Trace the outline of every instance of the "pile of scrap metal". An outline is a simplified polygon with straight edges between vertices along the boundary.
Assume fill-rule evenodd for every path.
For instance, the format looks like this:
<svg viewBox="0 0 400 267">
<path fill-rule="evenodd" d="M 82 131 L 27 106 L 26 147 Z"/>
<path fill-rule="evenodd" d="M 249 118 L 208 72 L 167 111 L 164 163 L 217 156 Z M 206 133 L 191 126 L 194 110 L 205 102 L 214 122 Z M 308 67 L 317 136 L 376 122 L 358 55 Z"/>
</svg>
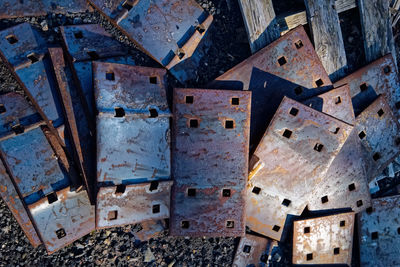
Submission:
<svg viewBox="0 0 400 267">
<path fill-rule="evenodd" d="M 302 26 L 295 28 L 208 84 L 205 89 L 174 88 L 171 113 L 167 98 L 167 70 L 183 84 L 192 77 L 209 44 L 208 30 L 213 19 L 192 0 L 178 1 L 108 1 L 94 0 L 89 2 L 166 69 L 137 66 L 123 46 L 97 25 L 81 25 L 60 27 L 64 47 L 48 47 L 40 35 L 28 24 L 21 24 L 0 32 L 0 54 L 31 101 L 33 108 L 23 96 L 13 93 L 0 96 L 0 193 L 33 246 L 43 243 L 48 252 L 52 253 L 96 229 L 141 223 L 139 238 L 145 241 L 168 227 L 165 220 L 169 218 L 169 233 L 175 236 L 236 236 L 241 238 L 234 261 L 235 266 L 267 264 L 278 241 L 287 242 L 293 235 L 293 264 L 350 264 L 352 256 L 354 224 L 358 212 L 361 257 L 390 257 L 392 264 L 399 264 L 395 251 L 400 243 L 391 243 L 400 233 L 398 226 L 399 197 L 371 200 L 368 183 L 381 173 L 400 153 L 399 118 L 400 98 L 398 72 L 390 54 L 336 82 L 332 83 Z M 324 216 L 300 217 L 305 211 L 326 211 Z M 380 216 L 393 219 L 379 220 Z"/>
</svg>

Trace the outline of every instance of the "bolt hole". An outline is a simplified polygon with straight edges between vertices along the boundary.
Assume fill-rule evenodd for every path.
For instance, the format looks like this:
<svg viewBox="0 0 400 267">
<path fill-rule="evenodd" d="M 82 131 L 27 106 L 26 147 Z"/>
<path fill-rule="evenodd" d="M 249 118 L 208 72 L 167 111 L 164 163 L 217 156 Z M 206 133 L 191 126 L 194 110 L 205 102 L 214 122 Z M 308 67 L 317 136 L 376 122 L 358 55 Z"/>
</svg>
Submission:
<svg viewBox="0 0 400 267">
<path fill-rule="evenodd" d="M 185 52 L 181 49 L 179 49 L 177 54 L 179 59 L 181 59 L 185 56 Z"/>
<path fill-rule="evenodd" d="M 32 53 L 27 56 L 27 57 L 31 62 L 32 64 L 39 61 L 39 60 L 38 56 L 34 53 Z"/>
<path fill-rule="evenodd" d="M 306 234 L 310 233 L 310 227 L 304 227 L 304 234 Z"/>
<path fill-rule="evenodd" d="M 222 194 L 223 197 L 230 197 L 231 195 L 231 190 L 229 189 L 223 189 Z"/>
<path fill-rule="evenodd" d="M 366 210 L 367 214 L 371 214 L 373 212 L 373 208 L 372 207 L 368 207 Z"/>
<path fill-rule="evenodd" d="M 234 221 L 230 220 L 228 221 L 226 221 L 226 228 L 231 228 L 229 229 L 234 228 Z"/>
<path fill-rule="evenodd" d="M 246 253 L 250 253 L 251 249 L 251 246 L 247 245 L 245 245 L 243 249 L 243 252 Z"/>
<path fill-rule="evenodd" d="M 189 127 L 192 128 L 198 128 L 199 124 L 198 120 L 196 119 L 190 119 L 189 122 Z"/>
<path fill-rule="evenodd" d="M 286 64 L 287 62 L 286 58 L 283 56 L 279 58 L 278 61 L 279 65 L 282 66 Z"/>
<path fill-rule="evenodd" d="M 189 227 L 189 221 L 181 221 L 181 228 L 184 229 L 188 229 Z"/>
<path fill-rule="evenodd" d="M 297 115 L 299 111 L 298 109 L 293 107 L 294 108 L 291 108 L 289 113 L 291 113 L 289 114 L 293 116 L 297 116 Z"/>
<path fill-rule="evenodd" d="M 261 188 L 257 187 L 253 187 L 252 193 L 256 194 L 256 195 L 260 194 L 261 190 Z"/>
<path fill-rule="evenodd" d="M 293 132 L 287 129 L 286 128 L 283 134 L 283 136 L 289 139 L 291 137 L 292 133 Z"/>
<path fill-rule="evenodd" d="M 357 207 L 359 207 L 363 206 L 363 201 L 362 200 L 358 200 L 356 203 Z"/>
<path fill-rule="evenodd" d="M 378 239 L 378 232 L 372 232 L 371 235 L 371 239 L 374 240 Z"/>
<path fill-rule="evenodd" d="M 364 139 L 366 137 L 366 133 L 363 131 L 358 134 L 358 135 L 360 139 Z"/>
<path fill-rule="evenodd" d="M 193 96 L 185 96 L 185 102 L 188 104 L 193 104 L 194 98 Z"/>
<path fill-rule="evenodd" d="M 374 153 L 373 157 L 374 161 L 378 161 L 381 157 L 380 153 L 376 152 L 377 153 Z"/>
<path fill-rule="evenodd" d="M 120 184 L 121 185 L 117 185 L 116 188 L 115 194 L 122 194 L 124 193 L 126 189 L 126 185 Z"/>
<path fill-rule="evenodd" d="M 335 98 L 335 104 L 337 105 L 341 103 L 342 101 L 341 102 L 341 98 L 342 97 L 338 96 Z"/>
<path fill-rule="evenodd" d="M 187 192 L 188 196 L 191 197 L 195 197 L 196 195 L 196 189 L 194 188 L 189 188 Z"/>
<path fill-rule="evenodd" d="M 108 220 L 116 220 L 118 216 L 118 211 L 116 210 L 112 210 L 114 211 L 110 211 L 108 214 Z"/>
<path fill-rule="evenodd" d="M 149 80 L 150 84 L 157 84 L 157 77 L 156 76 L 152 76 L 148 78 L 150 79 Z"/>
<path fill-rule="evenodd" d="M 99 54 L 98 56 L 97 52 L 93 51 L 88 51 L 87 53 L 92 60 L 98 60 L 99 58 Z"/>
<path fill-rule="evenodd" d="M 197 27 L 196 25 L 196 30 L 201 34 L 203 34 L 205 31 L 205 29 L 203 25 L 198 25 Z"/>
<path fill-rule="evenodd" d="M 272 229 L 273 231 L 278 232 L 280 231 L 280 226 L 276 225 L 274 225 Z"/>
<path fill-rule="evenodd" d="M 115 114 L 114 117 L 123 117 L 125 116 L 125 112 L 123 108 L 119 107 L 115 107 L 114 110 L 115 110 Z"/>
<path fill-rule="evenodd" d="M 298 95 L 302 94 L 303 90 L 304 89 L 300 86 L 299 86 L 295 88 L 294 91 L 296 95 Z"/>
<path fill-rule="evenodd" d="M 400 102 L 396 102 L 395 105 L 396 108 L 399 109 L 400 109 Z"/>
<path fill-rule="evenodd" d="M 234 105 L 239 105 L 239 98 L 232 98 L 231 100 L 231 104 Z"/>
<path fill-rule="evenodd" d="M 150 117 L 150 118 L 154 118 L 158 117 L 158 113 L 156 109 L 151 109 L 153 108 L 149 109 Z"/>
<path fill-rule="evenodd" d="M 65 237 L 66 235 L 66 233 L 64 229 L 62 228 L 59 229 L 55 232 L 58 239 L 61 239 Z"/>
<path fill-rule="evenodd" d="M 57 201 L 58 199 L 57 194 L 54 192 L 51 193 L 46 196 L 49 204 L 51 204 Z"/>
<path fill-rule="evenodd" d="M 325 83 L 321 80 L 323 79 L 319 79 L 315 81 L 317 87 L 320 87 Z"/>
<path fill-rule="evenodd" d="M 367 84 L 366 83 L 362 83 L 360 86 L 360 91 L 363 92 L 367 90 L 368 88 Z"/>
<path fill-rule="evenodd" d="M 114 72 L 107 72 L 106 75 L 106 80 L 114 81 L 115 79 L 115 77 Z"/>
<path fill-rule="evenodd" d="M 13 131 L 16 135 L 24 133 L 24 129 L 25 130 L 23 125 L 19 124 L 12 126 L 12 129 Z"/>
<path fill-rule="evenodd" d="M 153 191 L 158 189 L 159 183 L 158 181 L 152 181 L 150 184 L 150 186 L 149 191 Z"/>
<path fill-rule="evenodd" d="M 77 39 L 82 39 L 83 37 L 82 31 L 79 31 L 74 33 L 74 37 Z"/>
<path fill-rule="evenodd" d="M 318 152 L 321 152 L 324 146 L 324 145 L 318 143 L 314 146 L 314 150 Z"/>
<path fill-rule="evenodd" d="M 321 201 L 323 204 L 328 202 L 329 200 L 328 201 L 328 196 L 323 196 L 321 199 Z"/>
<path fill-rule="evenodd" d="M 303 45 L 302 40 L 297 40 L 299 41 L 295 42 L 295 45 L 297 49 L 299 49 L 303 47 Z"/>
<path fill-rule="evenodd" d="M 285 199 L 282 201 L 282 205 L 286 206 L 287 207 L 291 204 L 291 200 L 287 199 Z"/>
<path fill-rule="evenodd" d="M 125 1 L 122 5 L 122 7 L 128 10 L 129 12 L 133 7 L 134 6 L 127 1 Z"/>
<path fill-rule="evenodd" d="M 337 128 L 334 128 L 334 130 L 330 131 L 334 134 L 338 134 L 340 130 L 340 128 L 339 127 L 335 127 Z"/>
<path fill-rule="evenodd" d="M 4 104 L 0 104 L 0 114 L 2 114 L 6 112 L 6 108 L 5 108 Z"/>
<path fill-rule="evenodd" d="M 234 121 L 232 120 L 226 120 L 225 123 L 225 128 L 228 129 L 233 129 L 234 127 Z"/>
<path fill-rule="evenodd" d="M 349 191 L 354 191 L 356 188 L 354 183 L 350 184 L 348 187 Z"/>
<path fill-rule="evenodd" d="M 334 248 L 334 255 L 336 255 L 340 254 L 340 248 L 336 247 L 338 248 Z"/>
<path fill-rule="evenodd" d="M 390 66 L 386 66 L 385 68 L 384 66 L 384 72 L 385 74 L 389 74 L 391 71 L 391 67 Z"/>
<path fill-rule="evenodd" d="M 313 259 L 313 255 L 314 254 L 310 253 L 306 255 L 306 259 L 307 261 L 311 261 Z"/>
<path fill-rule="evenodd" d="M 383 109 L 379 109 L 381 110 L 378 110 L 377 115 L 378 113 L 379 117 L 382 117 L 384 113 Z"/>
<path fill-rule="evenodd" d="M 156 204 L 152 206 L 152 213 L 155 214 L 160 213 L 160 205 L 158 204 Z"/>
<path fill-rule="evenodd" d="M 345 221 L 343 220 L 341 221 L 340 222 L 340 227 L 345 227 Z"/>
<path fill-rule="evenodd" d="M 399 234 L 400 236 L 400 227 L 398 227 L 397 230 L 397 234 Z"/>
<path fill-rule="evenodd" d="M 398 146 L 400 145 L 400 137 L 396 137 L 395 140 L 395 145 Z"/>
<path fill-rule="evenodd" d="M 15 35 L 10 35 L 6 37 L 7 41 L 11 44 L 13 45 L 14 44 L 18 42 L 18 40 Z"/>
</svg>

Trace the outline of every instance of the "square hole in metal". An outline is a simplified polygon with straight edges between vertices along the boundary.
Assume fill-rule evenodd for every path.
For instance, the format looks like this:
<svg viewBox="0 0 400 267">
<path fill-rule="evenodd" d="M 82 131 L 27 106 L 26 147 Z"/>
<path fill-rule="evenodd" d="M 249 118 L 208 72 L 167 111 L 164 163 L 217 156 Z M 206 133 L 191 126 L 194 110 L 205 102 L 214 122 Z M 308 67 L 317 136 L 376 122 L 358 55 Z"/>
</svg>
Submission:
<svg viewBox="0 0 400 267">
<path fill-rule="evenodd" d="M 400 109 L 400 102 L 396 102 L 395 105 L 396 108 L 399 109 Z"/>
<path fill-rule="evenodd" d="M 237 97 L 231 99 L 231 104 L 234 105 L 239 105 L 239 98 L 235 98 Z"/>
<path fill-rule="evenodd" d="M 398 227 L 397 230 L 397 234 L 399 234 L 400 236 L 400 227 Z"/>
<path fill-rule="evenodd" d="M 292 109 L 291 107 L 289 114 L 293 116 L 297 116 L 297 115 L 299 111 L 298 109 L 293 107 Z"/>
<path fill-rule="evenodd" d="M 289 139 L 291 137 L 292 133 L 293 132 L 287 129 L 286 128 L 283 134 L 283 136 Z"/>
<path fill-rule="evenodd" d="M 115 109 L 114 107 L 115 113 L 114 117 L 123 117 L 125 116 L 125 112 L 123 108 L 121 107 L 115 107 Z"/>
<path fill-rule="evenodd" d="M 383 68 L 385 74 L 389 74 L 391 71 L 391 67 L 389 66 L 385 66 L 384 69 Z"/>
<path fill-rule="evenodd" d="M 120 184 L 121 185 L 117 185 L 116 188 L 115 194 L 122 194 L 124 193 L 126 189 L 126 185 Z"/>
<path fill-rule="evenodd" d="M 234 121 L 232 120 L 226 120 L 225 123 L 225 128 L 228 129 L 233 129 L 234 127 Z"/>
<path fill-rule="evenodd" d="M 356 203 L 357 207 L 361 207 L 363 205 L 363 201 L 362 200 L 358 200 Z"/>
<path fill-rule="evenodd" d="M 150 184 L 150 186 L 149 191 L 153 191 L 158 189 L 159 183 L 158 181 L 152 181 Z"/>
<path fill-rule="evenodd" d="M 340 221 L 340 227 L 345 227 L 345 220 L 341 220 L 343 221 Z"/>
<path fill-rule="evenodd" d="M 205 31 L 205 29 L 203 25 L 198 25 L 197 24 L 196 29 L 200 34 L 203 34 Z"/>
<path fill-rule="evenodd" d="M 88 51 L 87 53 L 90 58 L 90 59 L 95 60 L 99 59 L 99 54 L 98 56 L 97 52 L 93 51 Z"/>
<path fill-rule="evenodd" d="M 297 40 L 299 41 L 295 42 L 295 45 L 297 49 L 299 49 L 303 47 L 303 45 L 302 40 Z"/>
<path fill-rule="evenodd" d="M 336 247 L 338 248 L 334 248 L 334 255 L 336 255 L 340 254 L 340 248 Z"/>
<path fill-rule="evenodd" d="M 300 86 L 299 86 L 295 88 L 294 91 L 296 95 L 298 95 L 302 94 L 303 90 L 304 89 Z"/>
<path fill-rule="evenodd" d="M 64 229 L 62 228 L 59 229 L 55 232 L 58 239 L 61 239 L 65 237 L 66 235 L 66 233 Z"/>
<path fill-rule="evenodd" d="M 153 214 L 161 213 L 160 212 L 160 205 L 158 204 L 156 204 L 152 206 L 152 210 Z"/>
<path fill-rule="evenodd" d="M 157 84 L 157 77 L 155 76 L 150 76 L 149 79 L 150 84 Z"/>
<path fill-rule="evenodd" d="M 49 204 L 56 202 L 58 199 L 57 194 L 54 192 L 51 193 L 46 196 Z"/>
<path fill-rule="evenodd" d="M 158 111 L 155 109 L 151 108 L 150 110 L 149 108 L 150 118 L 154 118 L 158 117 Z"/>
<path fill-rule="evenodd" d="M 114 72 L 107 72 L 106 75 L 106 80 L 114 81 L 115 79 L 115 77 Z"/>
<path fill-rule="evenodd" d="M 285 198 L 282 202 L 282 206 L 283 205 L 287 207 L 290 205 L 291 201 L 292 200 L 286 199 Z"/>
<path fill-rule="evenodd" d="M 5 108 L 4 104 L 0 104 L 0 114 L 2 114 L 6 112 L 6 108 Z"/>
<path fill-rule="evenodd" d="M 122 7 L 128 10 L 128 11 L 132 9 L 133 7 L 133 5 L 129 3 L 129 1 L 128 0 L 126 1 L 122 4 Z"/>
<path fill-rule="evenodd" d="M 354 191 L 356 188 L 354 183 L 350 184 L 348 187 L 349 191 Z"/>
<path fill-rule="evenodd" d="M 276 225 L 274 225 L 272 229 L 273 231 L 278 232 L 280 231 L 280 226 Z"/>
<path fill-rule="evenodd" d="M 287 62 L 286 58 L 283 56 L 279 58 L 278 61 L 279 65 L 282 66 L 286 64 Z"/>
<path fill-rule="evenodd" d="M 12 126 L 12 129 L 13 131 L 16 135 L 24 133 L 24 129 L 25 130 L 23 125 L 19 124 Z"/>
<path fill-rule="evenodd" d="M 189 222 L 190 221 L 181 221 L 181 228 L 184 229 L 188 229 L 190 225 Z"/>
<path fill-rule="evenodd" d="M 223 189 L 222 192 L 222 196 L 225 197 L 230 197 L 231 195 L 231 190 L 229 189 Z"/>
<path fill-rule="evenodd" d="M 190 119 L 189 123 L 189 127 L 192 128 L 198 128 L 199 124 L 198 120 L 196 119 Z"/>
<path fill-rule="evenodd" d="M 196 189 L 194 188 L 189 188 L 187 192 L 187 195 L 190 197 L 195 197 L 196 195 Z"/>
<path fill-rule="evenodd" d="M 323 79 L 319 79 L 315 81 L 315 83 L 317 87 L 321 87 L 324 83 L 322 80 Z"/>
<path fill-rule="evenodd" d="M 194 98 L 193 96 L 185 96 L 185 102 L 188 104 L 193 104 Z"/>
<path fill-rule="evenodd" d="M 400 137 L 396 137 L 395 140 L 395 145 L 398 146 L 400 145 Z"/>
<path fill-rule="evenodd" d="M 18 40 L 15 35 L 10 35 L 6 37 L 7 40 L 10 44 L 14 44 L 18 42 Z"/>
<path fill-rule="evenodd" d="M 31 62 L 32 64 L 39 61 L 39 60 L 38 56 L 34 53 L 32 53 L 27 56 L 27 57 Z"/>
<path fill-rule="evenodd" d="M 226 221 L 226 228 L 234 228 L 234 221 L 230 220 Z"/>
<path fill-rule="evenodd" d="M 74 37 L 77 39 L 82 39 L 83 37 L 82 31 L 76 31 L 78 32 L 74 32 Z"/>
<path fill-rule="evenodd" d="M 358 135 L 360 139 L 362 139 L 366 137 L 366 133 L 363 131 L 361 131 Z"/>
<path fill-rule="evenodd" d="M 306 255 L 306 259 L 307 261 L 311 261 L 313 259 L 313 255 L 314 254 L 310 253 Z"/>
<path fill-rule="evenodd" d="M 366 210 L 367 214 L 371 214 L 373 212 L 373 208 L 372 207 L 368 207 Z"/>
<path fill-rule="evenodd" d="M 318 143 L 314 146 L 314 150 L 318 152 L 321 152 L 324 146 L 324 145 Z"/>
<path fill-rule="evenodd" d="M 335 99 L 335 104 L 337 105 L 341 103 L 341 97 L 339 96 L 338 95 Z"/>
<path fill-rule="evenodd" d="M 368 85 L 366 83 L 362 83 L 360 86 L 360 91 L 363 92 L 367 90 L 368 89 Z"/>
<path fill-rule="evenodd" d="M 243 252 L 246 253 L 250 253 L 251 249 L 251 246 L 247 245 L 246 244 L 243 248 Z"/>
<path fill-rule="evenodd" d="M 116 210 L 112 210 L 114 211 L 109 211 L 108 216 L 108 220 L 116 220 L 118 216 L 118 211 Z"/>
<path fill-rule="evenodd" d="M 306 234 L 310 233 L 310 227 L 304 227 L 304 234 Z"/>
<path fill-rule="evenodd" d="M 257 187 L 253 187 L 252 193 L 253 193 L 257 195 L 261 192 L 261 188 Z"/>
<path fill-rule="evenodd" d="M 185 56 L 185 52 L 181 49 L 179 49 L 177 55 L 179 59 L 181 59 Z"/>
<path fill-rule="evenodd" d="M 374 161 L 378 161 L 381 157 L 380 153 L 376 152 L 377 153 L 374 153 L 373 157 Z"/>
<path fill-rule="evenodd" d="M 384 112 L 383 109 L 379 109 L 381 110 L 378 110 L 377 115 L 378 113 L 379 117 L 383 116 Z"/>
<path fill-rule="evenodd" d="M 327 203 L 328 201 L 328 196 L 323 196 L 321 199 L 322 204 L 323 203 Z"/>
<path fill-rule="evenodd" d="M 374 240 L 378 239 L 378 232 L 372 232 L 371 235 L 371 239 Z"/>
<path fill-rule="evenodd" d="M 334 127 L 333 130 L 330 131 L 334 134 L 338 134 L 340 130 L 340 128 L 338 127 Z"/>
</svg>

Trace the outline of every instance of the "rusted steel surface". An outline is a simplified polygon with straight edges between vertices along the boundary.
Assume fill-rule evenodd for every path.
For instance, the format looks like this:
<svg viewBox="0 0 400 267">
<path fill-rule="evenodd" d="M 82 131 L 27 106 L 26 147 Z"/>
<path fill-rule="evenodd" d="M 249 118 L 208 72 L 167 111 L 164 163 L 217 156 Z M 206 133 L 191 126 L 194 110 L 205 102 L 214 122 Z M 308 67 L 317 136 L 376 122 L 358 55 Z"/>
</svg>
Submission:
<svg viewBox="0 0 400 267">
<path fill-rule="evenodd" d="M 360 254 L 361 264 L 363 266 L 375 266 L 379 267 L 390 266 L 400 266 L 400 260 L 399 254 L 400 248 L 399 231 L 400 205 L 400 196 L 391 196 L 372 200 L 372 208 L 365 211 L 359 215 Z"/>
<path fill-rule="evenodd" d="M 36 231 L 25 207 L 23 201 L 19 195 L 1 160 L 0 162 L 0 194 L 3 200 L 7 205 L 14 217 L 21 227 L 32 246 L 36 247 L 42 243 Z"/>
<path fill-rule="evenodd" d="M 171 115 L 167 105 L 165 84 L 164 82 L 166 71 L 161 69 L 97 62 L 93 64 L 96 106 L 99 111 L 97 118 L 97 181 L 101 183 L 111 182 L 115 184 L 128 183 L 135 183 L 170 178 L 170 138 L 169 121 Z"/>
<path fill-rule="evenodd" d="M 321 183 L 330 165 L 341 149 L 353 128 L 352 126 L 340 120 L 334 118 L 288 98 L 285 96 L 280 106 L 253 156 L 253 165 L 249 177 L 249 184 L 247 190 L 247 220 L 246 224 L 251 230 L 277 240 L 281 239 L 287 215 L 300 215 L 312 194 L 312 190 Z M 296 176 L 292 177 L 295 172 Z"/>
<path fill-rule="evenodd" d="M 326 91 L 333 86 L 315 51 L 303 27 L 299 26 L 242 62 L 219 77 L 209 85 L 210 88 L 223 89 L 227 89 L 248 90 L 252 91 L 251 130 L 251 139 L 250 143 L 253 151 L 261 139 L 268 125 L 284 96 L 286 96 L 298 101 L 301 101 L 319 94 Z"/>
<path fill-rule="evenodd" d="M 234 260 L 232 265 L 233 267 L 252 266 L 268 266 L 266 264 L 268 260 L 269 255 L 273 247 L 279 244 L 275 241 L 270 239 L 249 234 L 247 234 L 243 237 L 241 237 L 239 244 L 237 248 Z"/>
<path fill-rule="evenodd" d="M 213 17 L 205 12 L 194 0 L 187 0 L 183 1 L 173 0 L 168 0 L 153 1 L 149 0 L 137 1 L 124 1 L 114 0 L 110 1 L 100 0 L 90 0 L 89 2 L 100 12 L 106 16 L 146 53 L 165 67 L 179 80 L 183 82 L 193 77 L 195 71 L 204 52 L 203 48 L 207 47 L 206 35 L 213 19 Z"/>
<path fill-rule="evenodd" d="M 320 184 L 313 189 L 313 193 L 310 197 L 308 205 L 308 210 L 317 210 L 345 208 L 349 207 L 356 212 L 363 210 L 371 205 L 371 198 L 367 178 L 364 158 L 363 157 L 361 144 L 357 131 L 352 131 L 341 150 L 332 163 L 327 173 Z M 350 124 L 354 125 L 355 121 L 350 92 L 348 85 L 345 85 L 303 102 L 306 105 Z"/>
<path fill-rule="evenodd" d="M 171 235 L 189 236 L 243 236 L 245 231 L 245 205 L 244 192 L 248 175 L 248 154 L 251 98 L 251 92 L 221 90 L 175 89 L 173 97 L 174 109 L 172 174 L 175 182 L 172 190 L 171 217 L 170 231 Z"/>
<path fill-rule="evenodd" d="M 124 185 L 100 187 L 97 197 L 96 214 L 96 228 L 105 228 L 139 223 L 151 220 L 157 220 L 164 219 L 169 217 L 170 201 L 170 189 L 173 181 L 165 181 L 161 182 L 155 181 L 150 183 L 144 183 L 132 185 Z"/>
<path fill-rule="evenodd" d="M 22 17 L 27 16 L 44 16 L 48 13 L 63 13 L 61 14 L 84 12 L 89 9 L 89 7 L 85 0 L 59 0 L 55 1 L 51 0 L 28 0 L 22 1 L 4 0 L 0 0 L 0 19 L 5 19 Z"/>
<path fill-rule="evenodd" d="M 168 226 L 165 221 L 166 220 L 149 220 L 151 221 L 146 221 L 138 224 L 139 229 L 135 232 L 134 231 L 135 240 L 140 240 L 138 241 L 144 242 L 150 240 L 151 238 L 155 238 L 160 236 L 167 228 L 168 230 Z"/>
<path fill-rule="evenodd" d="M 354 110 L 356 116 L 373 103 L 380 94 L 385 94 L 387 101 L 397 118 L 400 117 L 399 108 L 400 110 L 400 90 L 399 92 L 400 84 L 395 63 L 391 55 L 388 54 L 340 80 L 333 85 L 337 87 L 344 84 L 348 84 L 350 88 L 350 92 L 352 99 Z"/>
<path fill-rule="evenodd" d="M 368 179 L 370 181 L 382 172 L 400 153 L 400 138 L 399 136 L 400 126 L 392 111 L 390 106 L 385 99 L 384 95 L 381 95 L 360 114 L 356 118 L 355 130 L 356 130 L 363 146 L 364 156 L 366 160 Z"/>
<path fill-rule="evenodd" d="M 68 187 L 54 193 L 57 195 L 52 198 L 43 198 L 36 202 L 28 206 L 39 232 L 48 253 L 52 253 L 61 248 L 69 244 L 87 234 L 95 230 L 95 207 L 91 205 L 86 190 L 71 192 L 69 187 Z"/>
<path fill-rule="evenodd" d="M 80 171 L 83 177 L 84 182 L 92 203 L 95 203 L 94 199 L 95 193 L 94 184 L 95 186 L 95 147 L 94 134 L 91 130 L 89 119 L 90 115 L 85 112 L 79 94 L 78 90 L 73 83 L 72 75 L 71 71 L 64 61 L 63 50 L 60 48 L 50 48 L 49 51 L 60 93 L 65 115 L 68 120 L 68 127 L 71 133 L 74 154 Z"/>
<path fill-rule="evenodd" d="M 354 212 L 340 214 L 304 220 L 296 221 L 294 223 L 293 251 L 292 264 L 347 264 L 349 267 L 351 263 L 353 244 L 353 237 L 355 216 Z"/>
</svg>

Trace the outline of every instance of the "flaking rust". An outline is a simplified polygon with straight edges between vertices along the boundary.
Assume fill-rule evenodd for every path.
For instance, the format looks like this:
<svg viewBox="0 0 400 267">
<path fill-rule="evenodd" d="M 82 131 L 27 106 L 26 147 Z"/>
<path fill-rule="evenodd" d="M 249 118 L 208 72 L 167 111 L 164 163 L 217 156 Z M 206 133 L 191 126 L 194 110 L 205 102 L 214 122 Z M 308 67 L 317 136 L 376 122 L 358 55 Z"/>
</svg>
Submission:
<svg viewBox="0 0 400 267">
<path fill-rule="evenodd" d="M 371 205 L 371 198 L 369 190 L 365 165 L 366 163 L 363 156 L 361 144 L 356 131 L 352 131 L 341 150 L 332 163 L 327 173 L 320 184 L 313 189 L 313 193 L 310 197 L 308 205 L 308 210 L 321 210 L 346 208 L 350 207 L 354 211 L 358 212 L 363 210 Z M 302 103 L 321 112 L 328 114 L 349 124 L 354 125 L 355 121 L 350 92 L 348 85 L 345 85 L 318 96 L 305 101 Z"/>
<path fill-rule="evenodd" d="M 352 257 L 353 241 L 353 236 L 355 216 L 354 212 L 348 212 L 350 213 L 345 213 L 322 217 L 296 221 L 294 222 L 293 239 L 293 251 L 292 264 L 346 264 L 350 266 Z"/>
<path fill-rule="evenodd" d="M 173 101 L 174 105 L 173 118 L 173 145 L 172 174 L 174 178 L 174 184 L 172 192 L 170 235 L 189 236 L 243 236 L 245 231 L 245 223 L 244 219 L 245 207 L 244 193 L 248 175 L 248 154 L 251 98 L 251 92 L 221 90 L 181 89 L 174 89 Z"/>
<path fill-rule="evenodd" d="M 90 4 L 107 17 L 116 26 L 123 32 L 145 52 L 154 59 L 169 70 L 177 79 L 183 82 L 193 78 L 197 68 L 209 45 L 207 38 L 208 31 L 213 20 L 212 16 L 208 14 L 193 0 L 177 1 L 179 0 L 165 0 L 153 1 L 149 0 L 137 1 L 126 1 L 114 0 L 110 1 L 100 0 L 89 0 Z"/>
<path fill-rule="evenodd" d="M 247 190 L 247 220 L 246 224 L 251 230 L 277 240 L 281 240 L 287 215 L 300 215 L 312 194 L 312 190 L 321 183 L 329 167 L 347 139 L 353 127 L 346 123 L 285 97 L 260 143 L 253 156 L 251 171 L 249 177 L 249 184 Z"/>
<path fill-rule="evenodd" d="M 220 76 L 208 85 L 210 88 L 221 89 L 225 89 L 248 90 L 252 91 L 251 130 L 250 137 L 251 152 L 253 152 L 261 139 L 268 125 L 284 96 L 299 101 L 315 96 L 332 88 L 332 84 L 313 47 L 303 27 L 299 26 L 270 44 Z"/>
</svg>

